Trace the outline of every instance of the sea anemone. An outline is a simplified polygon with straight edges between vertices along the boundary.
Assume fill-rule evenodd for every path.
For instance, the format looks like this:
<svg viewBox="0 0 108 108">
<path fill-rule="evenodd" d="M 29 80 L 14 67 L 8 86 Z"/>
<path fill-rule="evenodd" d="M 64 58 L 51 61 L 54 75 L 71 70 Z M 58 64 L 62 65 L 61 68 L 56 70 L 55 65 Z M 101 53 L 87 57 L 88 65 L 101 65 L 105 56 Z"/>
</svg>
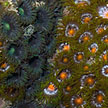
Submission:
<svg viewBox="0 0 108 108">
<path fill-rule="evenodd" d="M 98 45 L 96 43 L 92 43 L 89 47 L 90 48 L 88 48 L 90 52 L 94 54 L 95 53 L 98 51 Z"/>
<path fill-rule="evenodd" d="M 106 44 L 108 44 L 108 35 L 104 35 L 106 36 L 102 37 L 101 41 L 105 43 Z"/>
<path fill-rule="evenodd" d="M 93 36 L 90 32 L 84 32 L 79 38 L 79 43 L 81 43 L 85 42 L 90 41 L 91 38 L 92 40 Z"/>
<path fill-rule="evenodd" d="M 97 91 L 93 94 L 92 98 L 92 102 L 91 100 L 92 105 L 96 107 L 97 108 L 103 107 L 102 106 L 103 102 L 104 104 L 104 99 L 105 95 L 103 91 Z"/>
<path fill-rule="evenodd" d="M 3 72 L 7 71 L 10 67 L 10 65 L 6 62 L 5 61 L 1 63 L 0 66 L 0 71 Z"/>
<path fill-rule="evenodd" d="M 18 1 L 18 6 L 17 7 L 19 8 L 17 8 L 19 16 L 20 16 L 21 22 L 21 23 L 26 24 L 30 24 L 35 20 L 36 16 L 36 12 L 34 8 L 31 3 L 31 0 L 22 0 Z"/>
<path fill-rule="evenodd" d="M 17 40 L 21 35 L 21 31 L 22 33 L 20 25 L 18 18 L 18 15 L 13 11 L 7 11 L 3 13 L 0 18 L 0 30 L 1 36 L 7 39 L 12 41 L 13 40 Z"/>
<path fill-rule="evenodd" d="M 96 29 L 97 34 L 101 34 L 107 29 L 107 25 L 101 25 L 103 24 L 99 25 Z"/>
<path fill-rule="evenodd" d="M 71 101 L 71 106 L 75 108 L 77 108 L 81 106 L 82 108 L 86 103 L 80 95 L 75 95 L 77 96 L 72 96 Z"/>
<path fill-rule="evenodd" d="M 70 51 L 70 45 L 67 43 L 61 43 L 59 47 L 59 50 L 62 51 Z"/>
<path fill-rule="evenodd" d="M 76 63 L 80 63 L 83 59 L 84 55 L 84 52 L 76 52 L 78 53 L 74 54 L 74 60 Z"/>
<path fill-rule="evenodd" d="M 77 4 L 83 6 L 89 4 L 90 4 L 90 0 L 74 0 L 75 4 Z"/>
<path fill-rule="evenodd" d="M 23 67 L 24 66 L 18 66 L 14 71 L 16 72 L 13 72 L 9 75 L 7 77 L 5 81 L 6 85 L 11 86 L 11 85 L 15 85 L 16 87 L 20 87 L 24 86 L 27 81 L 27 77 L 28 79 L 27 74 L 27 73 Z"/>
<path fill-rule="evenodd" d="M 43 68 L 44 60 L 39 56 L 30 56 L 32 57 L 28 58 L 25 66 L 27 66 L 27 70 L 28 74 L 34 77 L 36 78 L 34 79 L 39 79 L 42 72 L 43 72 Z"/>
<path fill-rule="evenodd" d="M 99 7 L 99 11 L 98 12 L 100 17 L 107 19 L 108 19 L 108 7 L 106 6 L 102 6 L 104 7 Z"/>
<path fill-rule="evenodd" d="M 66 28 L 65 32 L 65 36 L 70 37 L 74 37 L 79 28 L 78 27 L 76 24 L 71 24 L 71 23 L 67 25 Z"/>
<path fill-rule="evenodd" d="M 66 70 L 62 70 L 58 75 L 57 78 L 58 82 L 61 82 L 69 78 L 70 78 L 71 75 L 69 70 L 67 68 Z"/>
<path fill-rule="evenodd" d="M 31 98 L 31 99 L 35 98 L 37 92 L 38 94 L 40 87 L 40 82 L 36 80 L 34 81 L 28 80 L 27 84 L 26 85 L 25 92 L 26 98 Z"/>
<path fill-rule="evenodd" d="M 93 14 L 87 13 L 81 15 L 81 18 L 82 22 L 81 20 L 82 24 L 86 23 L 86 24 L 90 22 L 93 16 L 91 15 Z"/>
<path fill-rule="evenodd" d="M 93 88 L 95 84 L 96 83 L 95 78 L 93 74 L 89 74 L 87 75 L 83 75 L 81 79 L 81 88 L 83 88 L 85 86 L 89 86 L 89 88 Z"/>
<path fill-rule="evenodd" d="M 29 52 L 33 54 L 38 54 L 42 52 L 45 44 L 45 40 L 43 34 L 38 33 L 40 32 L 36 32 L 34 33 L 33 33 L 31 37 L 29 39 L 27 43 L 28 48 L 27 46 Z"/>
<path fill-rule="evenodd" d="M 24 46 L 21 42 L 15 43 L 17 42 L 12 42 L 8 44 L 7 45 L 3 53 L 3 56 L 7 57 L 7 59 L 8 59 L 10 63 L 14 63 L 18 64 L 22 62 L 21 61 L 25 58 L 26 58 L 26 53 L 27 53 Z"/>
<path fill-rule="evenodd" d="M 44 93 L 47 95 L 52 95 L 50 96 L 55 95 L 56 95 L 58 91 L 57 87 L 51 82 L 49 83 L 51 84 L 47 85 L 49 86 L 44 89 Z"/>
<path fill-rule="evenodd" d="M 50 11 L 48 7 L 43 5 L 41 6 L 40 6 L 36 8 L 36 12 L 37 14 L 36 19 L 34 23 L 34 25 L 38 31 L 42 31 L 48 33 L 52 30 L 53 24 L 53 13 L 51 12 Z"/>
<path fill-rule="evenodd" d="M 104 65 L 102 68 L 101 72 L 103 76 L 104 75 L 106 77 L 108 77 L 108 65 Z"/>
<path fill-rule="evenodd" d="M 30 24 L 30 25 L 25 28 L 24 31 L 24 35 L 26 38 L 31 37 L 31 36 L 34 32 L 34 26 Z"/>
</svg>

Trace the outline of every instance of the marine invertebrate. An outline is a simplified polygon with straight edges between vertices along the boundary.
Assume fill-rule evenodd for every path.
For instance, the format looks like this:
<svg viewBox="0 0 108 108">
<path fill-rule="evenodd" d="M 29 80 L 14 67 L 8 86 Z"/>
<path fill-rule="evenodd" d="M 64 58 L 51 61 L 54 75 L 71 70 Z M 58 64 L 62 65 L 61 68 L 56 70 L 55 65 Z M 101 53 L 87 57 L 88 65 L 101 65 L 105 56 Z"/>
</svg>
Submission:
<svg viewBox="0 0 108 108">
<path fill-rule="evenodd" d="M 26 59 L 26 53 L 27 55 L 26 49 L 25 49 L 23 44 L 21 42 L 17 43 L 13 42 L 11 42 L 8 44 L 7 45 L 4 52 L 3 51 L 3 56 L 7 57 L 7 59 L 8 59 L 10 63 L 14 63 L 12 62 L 19 64 L 25 57 Z"/>
<path fill-rule="evenodd" d="M 24 32 L 24 36 L 29 37 L 33 34 L 34 30 L 34 26 L 32 25 L 27 26 L 24 30 L 25 34 Z"/>
<path fill-rule="evenodd" d="M 89 88 L 93 88 L 95 84 L 96 83 L 95 78 L 93 74 L 88 74 L 90 75 L 83 75 L 81 79 L 81 88 L 85 86 L 89 86 Z"/>
<path fill-rule="evenodd" d="M 52 25 L 53 27 L 52 23 L 53 25 L 53 13 L 52 12 L 47 6 L 43 5 L 41 6 L 40 6 L 36 8 L 36 12 L 37 14 L 36 19 L 34 23 L 34 26 L 38 28 L 37 29 L 38 31 L 42 30 L 40 31 L 45 31 L 47 33 L 52 30 Z"/>
<path fill-rule="evenodd" d="M 66 27 L 65 34 L 66 36 L 71 37 L 75 36 L 75 35 L 79 28 L 78 27 L 76 24 L 68 24 Z"/>
<path fill-rule="evenodd" d="M 61 96 L 59 98 L 57 101 L 56 99 L 57 105 L 59 104 L 61 108 L 68 108 L 75 107 L 73 108 L 84 107 L 102 107 L 106 108 L 108 107 L 107 100 L 106 96 L 108 95 L 107 90 L 108 84 L 106 83 L 108 80 L 107 76 L 108 74 L 107 70 L 108 66 L 107 65 L 108 57 L 107 46 L 108 48 L 107 41 L 107 27 L 108 21 L 106 17 L 105 19 L 105 14 L 107 14 L 107 9 L 107 4 L 108 2 L 103 0 L 97 1 L 99 0 L 90 0 L 92 1 L 86 0 L 63 0 L 64 2 L 63 6 L 67 8 L 68 13 L 60 19 L 59 20 L 57 32 L 57 38 L 56 36 L 57 43 L 56 47 L 57 49 L 53 57 L 53 63 L 51 63 L 52 68 L 51 69 L 51 73 L 48 78 L 49 78 L 45 84 L 42 85 L 47 85 L 47 88 L 42 90 L 48 90 L 48 86 L 48 82 L 53 82 L 57 87 L 58 91 L 57 95 Z M 100 14 L 98 10 L 101 6 L 106 6 L 103 10 L 101 13 L 101 18 L 99 14 Z M 67 78 L 68 74 L 68 73 L 61 70 L 64 70 L 69 69 L 71 76 Z M 99 91 L 100 90 L 104 91 L 99 93 L 95 93 L 95 91 Z M 46 100 L 48 100 L 50 96 L 45 96 Z M 55 97 L 50 98 L 52 101 Z M 54 87 L 52 87 L 52 90 L 54 90 Z M 91 94 L 97 94 L 95 95 L 91 96 L 93 95 Z M 105 86 L 102 85 L 105 84 Z"/>
<path fill-rule="evenodd" d="M 81 106 L 83 107 L 84 103 L 85 105 L 86 103 L 81 96 L 77 95 L 79 96 L 72 96 L 71 101 L 71 103 L 72 107 L 76 108 L 80 106 Z"/>
<path fill-rule="evenodd" d="M 12 11 L 8 11 L 10 12 L 5 12 L 1 15 L 0 22 L 0 32 L 2 37 L 4 38 L 12 41 L 13 40 L 17 40 L 21 35 L 21 27 L 19 23 L 18 17 L 16 13 Z"/>
<path fill-rule="evenodd" d="M 81 17 L 82 23 L 89 23 L 92 19 L 92 15 L 89 13 L 84 13 L 86 14 L 82 14 Z"/>
<path fill-rule="evenodd" d="M 83 6 L 89 4 L 90 4 L 90 0 L 74 0 L 75 4 L 77 4 L 81 6 Z"/>
<path fill-rule="evenodd" d="M 91 53 L 96 53 L 98 50 L 98 45 L 96 43 L 92 43 L 94 44 L 91 44 L 89 48 L 88 48 Z"/>
<path fill-rule="evenodd" d="M 108 65 L 104 65 L 106 66 L 103 66 L 101 71 L 102 75 L 105 75 L 103 76 L 108 77 L 108 73 L 107 75 L 108 69 Z"/>
<path fill-rule="evenodd" d="M 55 41 L 54 37 L 56 36 L 55 34 L 55 30 L 58 18 L 62 14 L 59 14 L 60 7 L 57 6 L 58 2 L 54 6 L 46 1 L 45 2 L 41 2 L 39 6 L 37 6 L 32 3 L 36 2 L 40 2 L 40 1 L 26 0 L 14 0 L 6 2 L 4 1 L 3 0 L 3 4 L 5 4 L 5 11 L 1 13 L 0 21 L 1 25 L 0 30 L 1 35 L 0 36 L 1 37 L 0 44 L 0 75 L 1 82 L 0 83 L 0 92 L 2 97 L 12 102 L 12 108 L 27 107 L 39 107 L 41 108 L 41 105 L 37 105 L 34 101 L 40 91 L 39 92 L 40 86 L 39 82 L 40 83 L 43 77 L 48 73 L 49 69 L 48 65 L 49 66 L 47 59 L 52 56 L 53 52 L 54 52 L 55 48 L 52 47 L 55 46 Z M 50 107 L 49 103 L 48 106 L 44 105 L 47 107 Z M 27 101 L 25 100 L 23 99 L 27 99 Z M 54 0 L 53 3 L 55 2 Z M 33 100 L 32 102 L 30 101 Z"/>
<path fill-rule="evenodd" d="M 38 32 L 34 32 L 30 38 L 29 39 L 27 43 L 28 47 L 27 48 L 29 52 L 35 54 L 33 53 L 37 54 L 41 53 L 43 48 L 44 48 L 45 42 L 45 40 L 43 34 L 41 34 Z"/>
<path fill-rule="evenodd" d="M 92 38 L 93 38 L 93 35 L 89 32 L 84 32 L 79 38 L 79 43 L 87 42 L 88 41 Z"/>
<path fill-rule="evenodd" d="M 96 32 L 99 34 L 103 33 L 105 29 L 106 31 L 107 27 L 106 25 L 101 25 L 103 24 L 99 25 L 96 29 Z"/>
<path fill-rule="evenodd" d="M 37 56 L 33 56 L 29 58 L 28 58 L 27 62 L 25 66 L 26 67 L 27 66 L 26 70 L 31 76 L 36 78 L 37 79 L 41 78 L 40 77 L 40 75 L 43 71 L 42 68 L 43 70 L 44 60 L 41 58 L 43 57 Z"/>
<path fill-rule="evenodd" d="M 11 86 L 11 85 L 15 85 L 17 87 L 23 87 L 27 81 L 27 77 L 28 79 L 27 74 L 27 73 L 23 67 L 24 66 L 18 66 L 14 71 L 16 72 L 13 72 L 9 75 L 7 77 L 5 81 L 6 85 Z"/>
<path fill-rule="evenodd" d="M 20 17 L 22 23 L 24 24 L 28 24 L 32 23 L 35 19 L 36 15 L 35 12 L 36 12 L 34 8 L 31 3 L 31 0 L 25 0 L 27 1 L 23 0 L 21 0 L 17 2 L 17 7 L 18 13 Z"/>
<path fill-rule="evenodd" d="M 62 51 L 69 51 L 70 49 L 70 45 L 67 43 L 61 43 L 59 47 L 59 50 Z"/>
<path fill-rule="evenodd" d="M 101 42 L 102 41 L 107 44 L 108 42 L 108 36 L 106 34 L 103 38 L 102 36 Z"/>
<path fill-rule="evenodd" d="M 56 86 L 51 82 L 50 83 L 47 88 L 44 89 L 44 93 L 47 95 L 56 95 L 58 90 Z"/>
<path fill-rule="evenodd" d="M 104 101 L 105 94 L 101 91 L 97 91 L 97 92 L 93 94 L 91 103 L 93 103 L 91 104 L 97 108 L 98 106 L 98 108 L 102 107 L 102 104 Z"/>
<path fill-rule="evenodd" d="M 70 72 L 67 68 L 66 70 L 62 70 L 59 74 L 58 73 L 57 80 L 60 82 L 67 79 L 71 76 Z"/>
<path fill-rule="evenodd" d="M 10 67 L 8 63 L 4 62 L 3 61 L 0 65 L 0 71 L 4 72 L 8 70 Z"/>
<path fill-rule="evenodd" d="M 74 55 L 74 60 L 76 63 L 80 63 L 83 59 L 84 55 L 84 52 L 79 52 Z"/>
<path fill-rule="evenodd" d="M 102 6 L 104 7 L 99 7 L 99 15 L 103 18 L 108 19 L 108 10 L 107 6 Z"/>
</svg>

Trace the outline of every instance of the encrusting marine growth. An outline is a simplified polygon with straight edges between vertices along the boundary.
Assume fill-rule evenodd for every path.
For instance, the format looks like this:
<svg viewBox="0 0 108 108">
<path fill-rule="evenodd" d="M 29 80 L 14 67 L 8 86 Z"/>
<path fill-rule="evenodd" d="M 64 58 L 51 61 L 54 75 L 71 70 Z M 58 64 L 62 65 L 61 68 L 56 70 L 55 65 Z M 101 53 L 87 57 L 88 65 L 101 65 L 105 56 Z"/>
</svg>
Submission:
<svg viewBox="0 0 108 108">
<path fill-rule="evenodd" d="M 107 90 L 108 86 L 108 50 L 107 52 L 108 44 L 108 10 L 108 1 L 106 0 L 61 0 L 63 3 L 63 17 L 59 19 L 59 21 L 57 27 L 56 47 L 56 51 L 53 55 L 53 57 L 49 60 L 52 67 L 51 68 L 51 74 L 48 75 L 48 77 L 47 81 L 42 83 L 42 88 L 43 90 L 41 96 L 38 95 L 40 100 L 41 101 L 48 104 L 51 108 L 107 108 L 108 106 L 108 94 Z"/>
<path fill-rule="evenodd" d="M 58 20 L 62 15 L 62 11 L 61 2 L 56 0 L 54 0 L 51 2 L 48 0 L 16 0 L 1 0 L 0 3 L 0 99 L 1 97 L 0 104 L 1 102 L 0 108 L 21 108 L 19 107 L 28 108 L 41 108 L 44 106 L 39 101 L 36 94 L 40 94 L 41 88 L 41 81 L 44 81 L 49 73 L 49 65 L 48 60 L 53 54 L 55 50 L 56 41 L 55 36 L 56 38 L 56 28 L 58 21 Z"/>
<path fill-rule="evenodd" d="M 28 108 L 108 108 L 108 90 L 107 92 L 108 84 L 108 44 L 108 1 L 106 0 L 46 0 L 1 0 L 0 3 L 0 95 L 1 101 L 3 108 L 21 108 L 19 107 Z"/>
</svg>

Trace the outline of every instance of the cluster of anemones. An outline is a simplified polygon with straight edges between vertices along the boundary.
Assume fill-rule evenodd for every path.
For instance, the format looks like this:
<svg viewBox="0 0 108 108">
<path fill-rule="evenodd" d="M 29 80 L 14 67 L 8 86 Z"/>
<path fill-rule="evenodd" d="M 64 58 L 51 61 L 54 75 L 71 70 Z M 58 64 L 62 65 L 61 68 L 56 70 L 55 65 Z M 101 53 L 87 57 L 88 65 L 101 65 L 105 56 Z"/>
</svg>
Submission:
<svg viewBox="0 0 108 108">
<path fill-rule="evenodd" d="M 95 54 L 98 52 L 99 48 L 99 44 L 96 42 L 90 43 L 88 50 L 91 55 L 94 55 L 89 57 L 86 63 L 88 64 L 85 66 L 84 67 L 84 71 L 88 71 L 88 72 L 90 74 L 86 74 L 82 76 L 80 80 L 81 84 L 80 89 L 82 89 L 84 87 L 89 87 L 91 90 L 94 87 L 97 82 L 96 80 L 96 76 L 89 71 L 88 70 L 89 67 L 87 65 L 93 65 L 91 64 L 95 63 Z M 75 37 L 77 35 L 78 31 L 80 28 L 77 23 L 71 21 L 71 22 L 66 25 L 64 33 L 67 39 L 67 37 L 71 38 L 75 38 L 76 39 L 78 37 Z M 91 104 L 97 108 L 102 107 L 102 103 L 104 102 L 104 98 L 105 94 L 101 91 L 97 91 L 99 92 L 94 93 L 91 100 Z M 71 103 L 72 107 L 77 108 L 81 106 L 83 107 L 86 103 L 83 98 L 83 97 L 79 95 L 74 95 L 76 96 L 72 96 L 71 101 Z M 92 33 L 88 31 L 84 31 L 79 37 L 78 42 L 79 40 L 79 44 L 84 44 L 82 43 L 89 42 L 92 38 L 96 38 L 95 37 Z M 68 70 L 62 70 L 57 76 L 58 83 L 59 82 L 61 82 L 70 77 L 70 71 Z M 90 23 L 93 17 L 94 16 L 90 13 L 83 13 L 81 16 L 81 23 L 85 25 Z M 50 85 L 48 87 L 44 89 L 45 94 L 50 95 L 55 95 L 57 93 L 57 89 L 54 84 L 50 83 L 53 85 L 48 84 Z M 86 52 L 85 53 L 80 51 L 74 54 L 73 59 L 75 63 L 81 63 L 81 62 L 83 59 Z M 59 47 L 59 51 L 61 52 L 65 51 L 64 52 L 68 51 L 67 52 L 71 50 L 71 45 L 67 42 L 63 42 L 65 43 L 61 43 Z M 104 17 L 102 18 L 108 19 L 108 7 L 99 7 L 99 16 Z M 101 24 L 96 27 L 95 31 L 97 34 L 98 35 L 102 34 L 108 27 L 107 25 L 106 25 Z M 77 6 L 85 6 L 91 3 L 90 2 L 89 0 L 75 0 L 74 3 L 79 5 Z M 108 65 L 104 65 L 102 68 L 101 73 L 103 75 L 107 77 L 108 77 Z M 107 51 L 104 51 L 102 55 L 99 57 L 106 61 L 108 61 L 108 55 Z M 71 90 L 72 89 L 71 86 L 65 86 L 67 87 L 63 88 L 63 92 L 68 95 Z M 67 64 L 69 61 L 69 60 L 68 56 L 63 56 L 61 60 L 61 61 L 63 64 Z M 101 38 L 101 41 L 105 43 L 108 43 L 108 37 L 106 34 L 105 36 Z M 65 107 L 61 105 L 61 107 L 65 108 Z M 61 27 L 63 25 L 62 23 Z M 62 27 L 61 30 L 63 30 Z"/>
<path fill-rule="evenodd" d="M 91 104 L 90 102 L 91 106 L 98 108 L 102 107 L 102 103 L 103 105 L 105 95 L 103 91 L 99 90 L 100 91 L 97 91 L 94 93 L 93 94 L 91 97 L 92 97 L 91 100 Z M 83 99 L 85 98 L 80 95 L 74 95 L 73 97 L 72 95 L 71 102 L 71 106 L 75 108 L 81 107 L 85 107 L 84 106 L 86 103 L 87 102 Z"/>
</svg>

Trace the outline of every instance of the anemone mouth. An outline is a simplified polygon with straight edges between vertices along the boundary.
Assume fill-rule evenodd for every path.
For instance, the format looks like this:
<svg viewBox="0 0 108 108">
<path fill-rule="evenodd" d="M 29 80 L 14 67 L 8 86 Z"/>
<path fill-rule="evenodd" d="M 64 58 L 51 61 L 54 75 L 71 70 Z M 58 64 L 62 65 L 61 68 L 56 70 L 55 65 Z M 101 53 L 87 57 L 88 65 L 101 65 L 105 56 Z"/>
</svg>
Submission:
<svg viewBox="0 0 108 108">
<path fill-rule="evenodd" d="M 28 42 L 31 47 L 32 45 L 32 47 L 36 45 L 38 41 L 37 38 L 38 37 L 31 37 Z"/>
<path fill-rule="evenodd" d="M 40 61 L 38 57 L 37 56 L 32 58 L 29 60 L 29 63 L 30 67 L 35 68 L 38 66 L 39 61 Z"/>
<path fill-rule="evenodd" d="M 24 16 L 25 12 L 25 10 L 24 9 L 20 7 L 19 9 L 18 7 L 18 11 L 21 16 Z"/>
<path fill-rule="evenodd" d="M 10 12 L 6 12 L 2 14 L 0 21 L 0 27 L 1 25 L 0 30 L 1 35 L 2 33 L 2 37 L 4 37 L 9 40 L 16 40 L 20 37 L 21 33 L 20 24 L 17 22 L 19 22 L 18 17 L 15 12 L 11 11 Z"/>
</svg>

